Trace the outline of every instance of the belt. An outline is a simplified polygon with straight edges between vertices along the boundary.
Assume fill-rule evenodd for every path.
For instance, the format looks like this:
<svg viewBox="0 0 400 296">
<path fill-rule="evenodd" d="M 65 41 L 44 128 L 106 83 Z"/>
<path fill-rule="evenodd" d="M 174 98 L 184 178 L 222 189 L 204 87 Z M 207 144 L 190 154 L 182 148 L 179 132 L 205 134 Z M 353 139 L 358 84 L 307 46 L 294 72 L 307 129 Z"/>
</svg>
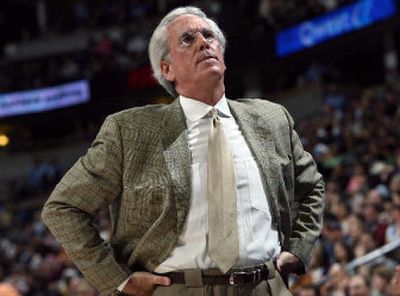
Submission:
<svg viewBox="0 0 400 296">
<path fill-rule="evenodd" d="M 212 269 L 210 270 L 203 270 L 199 271 L 201 274 L 201 280 L 204 285 L 230 285 L 234 286 L 251 285 L 258 285 L 261 281 L 268 280 L 270 273 L 268 267 L 264 264 L 258 266 L 242 268 L 234 269 L 230 272 L 226 274 L 221 273 L 219 270 Z M 168 276 L 171 280 L 173 284 L 187 284 L 186 275 L 185 277 L 186 272 L 169 272 L 162 275 Z"/>
</svg>

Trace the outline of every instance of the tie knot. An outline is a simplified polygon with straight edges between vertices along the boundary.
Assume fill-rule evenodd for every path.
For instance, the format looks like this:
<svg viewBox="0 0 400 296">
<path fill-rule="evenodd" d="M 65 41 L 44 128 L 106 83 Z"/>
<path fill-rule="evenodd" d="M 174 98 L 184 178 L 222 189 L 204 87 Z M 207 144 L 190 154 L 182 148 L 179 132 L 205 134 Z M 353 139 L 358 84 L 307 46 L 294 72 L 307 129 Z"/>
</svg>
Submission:
<svg viewBox="0 0 400 296">
<path fill-rule="evenodd" d="M 213 107 L 212 108 L 209 112 L 210 115 L 212 119 L 214 119 L 218 117 L 218 112 L 217 108 Z"/>
</svg>

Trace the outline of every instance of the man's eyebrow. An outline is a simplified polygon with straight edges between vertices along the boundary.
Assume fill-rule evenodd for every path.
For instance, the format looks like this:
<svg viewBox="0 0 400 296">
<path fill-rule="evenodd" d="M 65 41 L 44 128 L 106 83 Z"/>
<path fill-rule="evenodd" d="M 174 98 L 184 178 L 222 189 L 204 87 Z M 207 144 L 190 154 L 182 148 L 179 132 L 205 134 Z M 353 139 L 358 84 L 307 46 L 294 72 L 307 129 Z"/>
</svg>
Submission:
<svg viewBox="0 0 400 296">
<path fill-rule="evenodd" d="M 181 35 L 181 37 L 193 34 L 194 33 L 199 30 L 195 29 L 190 29 L 186 31 L 184 31 Z"/>
<path fill-rule="evenodd" d="M 180 37 L 183 38 L 181 37 L 185 37 L 194 33 L 196 31 L 194 30 L 189 30 L 184 32 L 183 32 Z"/>
<path fill-rule="evenodd" d="M 200 32 L 213 32 L 212 29 L 205 27 L 200 28 L 190 29 L 182 33 L 180 37 L 181 37 L 195 33 Z"/>
</svg>

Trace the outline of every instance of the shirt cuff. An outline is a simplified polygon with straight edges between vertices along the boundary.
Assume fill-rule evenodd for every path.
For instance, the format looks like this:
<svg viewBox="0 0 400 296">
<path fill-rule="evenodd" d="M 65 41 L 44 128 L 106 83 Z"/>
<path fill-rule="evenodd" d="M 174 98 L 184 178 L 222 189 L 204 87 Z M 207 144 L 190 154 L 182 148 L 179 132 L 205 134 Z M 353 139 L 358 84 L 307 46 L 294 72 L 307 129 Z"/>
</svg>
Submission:
<svg viewBox="0 0 400 296">
<path fill-rule="evenodd" d="M 123 282 L 121 282 L 123 283 L 119 285 L 117 289 L 119 292 L 122 292 L 128 282 L 130 278 L 130 276 Z"/>
</svg>

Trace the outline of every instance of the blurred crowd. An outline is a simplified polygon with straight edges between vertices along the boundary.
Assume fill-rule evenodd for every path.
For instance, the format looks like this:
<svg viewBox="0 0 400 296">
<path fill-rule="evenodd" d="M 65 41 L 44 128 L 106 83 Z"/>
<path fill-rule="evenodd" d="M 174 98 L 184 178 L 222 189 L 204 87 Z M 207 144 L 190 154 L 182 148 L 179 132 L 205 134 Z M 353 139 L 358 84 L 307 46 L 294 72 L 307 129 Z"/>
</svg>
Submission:
<svg viewBox="0 0 400 296">
<path fill-rule="evenodd" d="M 87 44 L 84 48 L 66 53 L 57 53 L 20 61 L 11 61 L 6 59 L 0 62 L 0 92 L 10 92 L 50 86 L 76 80 L 85 79 L 90 80 L 93 88 L 99 93 L 106 95 L 112 91 L 112 95 L 126 94 L 128 90 L 130 73 L 148 67 L 147 49 L 148 35 L 146 31 L 139 31 L 142 24 L 138 23 L 128 28 L 114 28 L 103 31 L 95 31 L 81 35 Z M 145 24 L 143 28 L 152 28 L 152 26 Z M 109 91 L 104 94 L 104 90 Z"/>
<path fill-rule="evenodd" d="M 58 182 L 62 176 L 62 169 L 60 164 L 57 159 L 50 159 L 47 161 L 43 161 L 37 157 L 33 162 L 27 173 L 25 178 L 19 182 L 13 179 L 9 181 L 9 190 L 14 200 L 22 200 L 31 199 L 37 196 L 45 194 L 55 186 Z"/>
<path fill-rule="evenodd" d="M 20 180 L 14 180 L 10 184 L 8 198 L 0 200 L 0 296 L 19 296 L 23 295 L 42 296 L 73 296 L 77 295 L 86 296 L 93 296 L 98 295 L 95 289 L 84 280 L 78 270 L 70 261 L 59 244 L 49 232 L 41 220 L 40 216 L 43 203 L 59 180 L 64 172 L 57 159 L 50 159 L 46 161 L 38 159 L 34 159 L 33 163 Z M 110 222 L 107 210 L 103 209 L 95 218 L 93 222 L 98 228 L 100 235 L 105 241 L 109 241 L 110 231 Z"/>
<path fill-rule="evenodd" d="M 400 240 L 400 131 L 398 127 L 400 122 L 400 88 L 396 86 L 348 92 L 333 84 L 328 90 L 320 115 L 300 122 L 297 129 L 301 135 L 305 148 L 313 154 L 326 181 L 326 204 L 325 221 L 322 235 L 317 245 L 309 272 L 296 285 L 306 284 L 309 290 L 316 290 L 319 294 L 304 294 L 300 288 L 297 295 L 400 295 L 400 290 L 394 293 L 391 281 L 400 258 L 400 251 L 393 251 L 368 264 L 351 269 L 349 263 L 386 244 Z M 355 292 L 358 286 L 365 292 Z"/>
</svg>

